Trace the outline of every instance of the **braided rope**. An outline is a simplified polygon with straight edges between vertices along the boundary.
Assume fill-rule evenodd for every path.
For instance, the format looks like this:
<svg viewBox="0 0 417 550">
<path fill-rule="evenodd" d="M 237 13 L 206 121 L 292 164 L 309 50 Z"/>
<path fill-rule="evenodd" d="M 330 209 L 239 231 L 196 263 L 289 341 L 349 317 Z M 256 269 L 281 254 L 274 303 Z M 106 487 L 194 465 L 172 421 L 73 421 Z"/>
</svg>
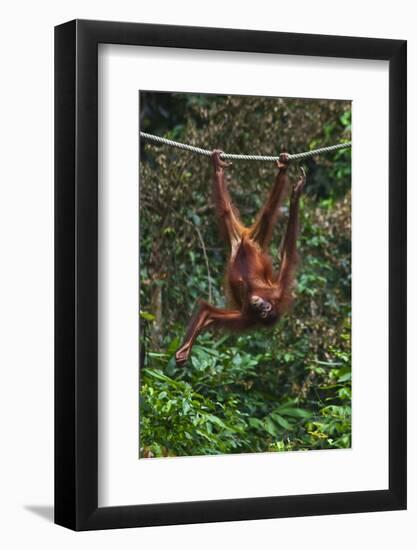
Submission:
<svg viewBox="0 0 417 550">
<path fill-rule="evenodd" d="M 140 132 L 140 137 L 148 141 L 166 145 L 180 149 L 187 150 L 191 152 L 205 156 L 211 156 L 212 150 L 203 149 L 195 146 L 174 141 L 151 134 Z M 300 153 L 288 154 L 289 160 L 299 160 L 324 153 L 325 153 L 351 147 L 351 142 L 346 142 Z M 280 156 L 249 155 L 222 153 L 220 158 L 227 160 L 268 161 L 273 162 L 278 160 Z"/>
</svg>

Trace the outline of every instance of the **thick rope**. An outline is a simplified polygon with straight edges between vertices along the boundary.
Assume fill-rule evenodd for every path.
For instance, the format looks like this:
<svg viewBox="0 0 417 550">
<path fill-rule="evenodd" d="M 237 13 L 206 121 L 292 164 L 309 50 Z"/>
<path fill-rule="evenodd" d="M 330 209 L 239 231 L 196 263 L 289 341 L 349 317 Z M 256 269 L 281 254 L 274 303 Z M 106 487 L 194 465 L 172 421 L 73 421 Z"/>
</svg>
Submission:
<svg viewBox="0 0 417 550">
<path fill-rule="evenodd" d="M 208 150 L 182 143 L 174 141 L 154 135 L 143 132 L 140 132 L 140 137 L 151 142 L 162 144 L 181 149 L 205 156 L 211 156 L 213 150 Z M 351 142 L 346 142 L 305 152 L 292 154 L 288 154 L 289 160 L 298 160 L 325 153 L 351 147 Z M 278 160 L 280 156 L 249 155 L 222 153 L 220 158 L 227 160 L 238 160 L 261 161 L 268 161 L 273 162 Z"/>
</svg>

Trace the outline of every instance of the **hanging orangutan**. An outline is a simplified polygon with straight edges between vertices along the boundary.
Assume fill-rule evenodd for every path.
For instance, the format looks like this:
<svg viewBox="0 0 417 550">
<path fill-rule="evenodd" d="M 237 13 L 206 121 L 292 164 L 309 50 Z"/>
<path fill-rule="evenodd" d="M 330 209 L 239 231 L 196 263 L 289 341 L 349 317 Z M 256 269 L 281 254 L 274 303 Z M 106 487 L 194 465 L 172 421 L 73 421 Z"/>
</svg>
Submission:
<svg viewBox="0 0 417 550">
<path fill-rule="evenodd" d="M 187 329 L 184 341 L 176 353 L 176 364 L 181 364 L 187 361 L 193 345 L 198 335 L 207 328 L 217 328 L 240 331 L 250 328 L 273 325 L 289 307 L 293 298 L 293 289 L 297 258 L 296 242 L 298 231 L 299 205 L 300 197 L 306 181 L 305 173 L 302 167 L 300 179 L 293 185 L 290 199 L 289 218 L 281 252 L 281 261 L 279 270 L 274 272 L 271 259 L 267 251 L 272 235 L 273 229 L 280 212 L 280 207 L 288 186 L 287 170 L 289 161 L 287 153 L 281 153 L 277 164 L 278 170 L 274 186 L 267 200 L 253 225 L 248 228 L 244 227 L 232 202 L 225 182 L 224 171 L 230 164 L 220 159 L 222 151 L 214 150 L 211 156 L 214 168 L 214 200 L 222 235 L 230 246 L 230 255 L 226 269 L 225 286 L 226 295 L 230 303 L 230 309 L 220 309 L 201 299 L 198 310 L 191 320 Z"/>
</svg>

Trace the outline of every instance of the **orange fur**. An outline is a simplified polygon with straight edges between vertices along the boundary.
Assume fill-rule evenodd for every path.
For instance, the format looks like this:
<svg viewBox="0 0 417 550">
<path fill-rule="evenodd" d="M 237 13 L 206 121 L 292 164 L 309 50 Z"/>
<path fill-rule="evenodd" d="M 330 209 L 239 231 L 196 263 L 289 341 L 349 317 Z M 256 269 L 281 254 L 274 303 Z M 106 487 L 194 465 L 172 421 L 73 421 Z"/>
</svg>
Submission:
<svg viewBox="0 0 417 550">
<path fill-rule="evenodd" d="M 281 256 L 281 265 L 278 273 L 274 273 L 271 259 L 266 250 L 272 237 L 273 228 L 280 213 L 280 207 L 288 186 L 287 170 L 288 158 L 285 153 L 281 154 L 275 184 L 269 195 L 254 224 L 246 229 L 240 220 L 238 211 L 232 203 L 224 178 L 224 168 L 229 165 L 220 159 L 221 151 L 213 151 L 212 158 L 214 169 L 214 199 L 222 236 L 230 246 L 230 255 L 226 270 L 225 281 L 225 290 L 233 309 L 221 309 L 201 300 L 199 309 L 190 321 L 183 343 L 176 353 L 177 363 L 183 363 L 187 360 L 195 340 L 199 333 L 208 328 L 218 328 L 241 331 L 256 326 L 272 326 L 290 306 L 293 300 L 293 290 L 297 259 L 296 243 L 298 231 L 298 220 L 299 200 L 305 181 L 304 173 L 292 190 L 289 218 Z"/>
</svg>

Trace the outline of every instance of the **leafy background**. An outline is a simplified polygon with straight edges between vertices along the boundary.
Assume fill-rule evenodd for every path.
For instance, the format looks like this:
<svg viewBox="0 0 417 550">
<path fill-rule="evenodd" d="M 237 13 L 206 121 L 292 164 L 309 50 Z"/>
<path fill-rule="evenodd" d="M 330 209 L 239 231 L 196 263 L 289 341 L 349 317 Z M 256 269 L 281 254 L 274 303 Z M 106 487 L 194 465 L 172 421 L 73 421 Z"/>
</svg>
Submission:
<svg viewBox="0 0 417 550">
<path fill-rule="evenodd" d="M 304 161 L 308 180 L 301 207 L 300 257 L 294 308 L 270 331 L 256 331 L 241 335 L 207 332 L 200 336 L 185 367 L 176 367 L 174 356 L 198 298 L 205 298 L 219 306 L 225 306 L 222 287 L 227 251 L 219 236 L 217 223 L 211 202 L 211 165 L 207 158 L 163 146 L 154 146 L 142 140 L 140 170 L 140 358 L 140 457 L 152 457 L 341 448 L 351 447 L 351 164 L 350 148 Z M 210 149 L 219 148 L 229 152 L 277 155 L 281 150 L 299 152 L 351 139 L 351 103 L 346 101 L 142 92 L 140 98 L 141 130 Z M 272 185 L 276 169 L 272 163 L 238 161 L 228 171 L 228 185 L 244 221 L 251 224 Z M 285 203 L 283 217 L 277 225 L 270 250 L 275 266 L 289 209 Z M 290 179 L 297 178 L 297 166 L 290 166 Z"/>
</svg>

